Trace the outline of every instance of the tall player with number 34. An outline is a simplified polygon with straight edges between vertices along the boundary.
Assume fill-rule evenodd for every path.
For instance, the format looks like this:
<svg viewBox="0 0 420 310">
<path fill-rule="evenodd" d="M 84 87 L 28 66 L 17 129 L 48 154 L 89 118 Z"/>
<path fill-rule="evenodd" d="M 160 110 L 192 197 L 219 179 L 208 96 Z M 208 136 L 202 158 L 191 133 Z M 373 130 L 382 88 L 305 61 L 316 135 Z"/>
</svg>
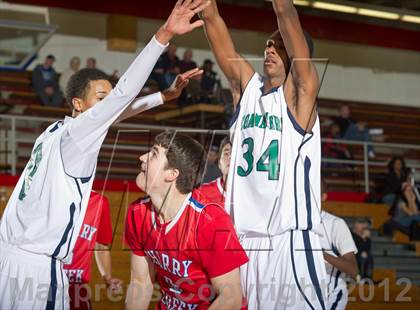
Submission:
<svg viewBox="0 0 420 310">
<path fill-rule="evenodd" d="M 206 34 L 219 65 L 230 82 L 234 97 L 239 99 L 235 104 L 235 111 L 231 129 L 232 139 L 232 156 L 228 180 L 225 207 L 230 213 L 250 260 L 248 265 L 241 268 L 241 281 L 250 309 L 326 309 L 324 282 L 326 278 L 324 262 L 317 232 L 321 232 L 320 209 L 320 129 L 315 104 L 319 83 L 317 72 L 311 61 L 311 42 L 302 29 L 292 0 L 272 0 L 279 29 L 268 38 L 264 53 L 264 75 L 255 72 L 252 66 L 236 52 L 227 28 L 218 11 L 216 0 L 204 10 L 201 17 L 205 23 Z"/>
</svg>

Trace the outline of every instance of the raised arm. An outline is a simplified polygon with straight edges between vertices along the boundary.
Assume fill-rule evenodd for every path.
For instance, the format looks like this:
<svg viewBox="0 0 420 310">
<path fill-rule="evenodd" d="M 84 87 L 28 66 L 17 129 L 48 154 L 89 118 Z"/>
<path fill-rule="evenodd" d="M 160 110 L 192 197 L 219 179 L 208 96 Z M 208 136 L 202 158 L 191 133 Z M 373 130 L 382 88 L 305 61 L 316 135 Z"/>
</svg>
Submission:
<svg viewBox="0 0 420 310">
<path fill-rule="evenodd" d="M 149 306 L 153 292 L 154 272 L 154 266 L 146 256 L 138 256 L 132 253 L 131 260 L 131 277 L 130 284 L 127 291 L 126 301 L 125 308 L 128 310 L 147 310 Z"/>
<path fill-rule="evenodd" d="M 203 71 L 195 68 L 177 76 L 172 85 L 166 90 L 142 97 L 135 100 L 130 104 L 118 118 L 114 123 L 117 123 L 136 115 L 142 112 L 163 104 L 164 102 L 168 102 L 177 98 L 181 95 L 182 91 L 188 84 L 190 79 L 197 76 L 202 74 Z"/>
<path fill-rule="evenodd" d="M 309 131 L 315 122 L 316 116 L 314 109 L 315 102 L 319 85 L 318 75 L 315 67 L 310 60 L 310 54 L 300 22 L 298 15 L 292 0 L 273 0 L 273 7 L 277 17 L 278 27 L 288 55 L 292 63 L 290 73 L 286 81 L 285 90 L 286 100 L 292 113 L 301 127 Z"/>
<path fill-rule="evenodd" d="M 89 177 L 94 169 L 92 161 L 86 159 L 97 156 L 97 155 L 107 132 L 109 128 L 117 119 L 138 94 L 144 85 L 156 62 L 169 41 L 173 36 L 183 34 L 203 25 L 201 20 L 191 23 L 191 20 L 195 14 L 203 10 L 208 3 L 206 0 L 188 1 L 183 1 L 179 0 L 176 4 L 171 14 L 166 22 L 159 30 L 150 42 L 136 58 L 121 78 L 114 89 L 101 101 L 86 111 L 82 113 L 71 122 L 66 133 L 63 137 L 61 144 L 64 165 L 67 173 L 76 177 Z M 77 156 L 80 160 L 75 160 Z"/>
<path fill-rule="evenodd" d="M 211 0 L 211 4 L 206 8 L 203 11 L 200 16 L 204 22 L 204 26 L 207 38 L 214 54 L 217 62 L 219 66 L 229 81 L 234 97 L 240 97 L 235 95 L 242 93 L 255 71 L 249 63 L 241 56 L 236 51 L 233 42 L 227 27 L 218 10 L 216 0 Z M 237 102 L 233 102 L 236 108 Z"/>
</svg>

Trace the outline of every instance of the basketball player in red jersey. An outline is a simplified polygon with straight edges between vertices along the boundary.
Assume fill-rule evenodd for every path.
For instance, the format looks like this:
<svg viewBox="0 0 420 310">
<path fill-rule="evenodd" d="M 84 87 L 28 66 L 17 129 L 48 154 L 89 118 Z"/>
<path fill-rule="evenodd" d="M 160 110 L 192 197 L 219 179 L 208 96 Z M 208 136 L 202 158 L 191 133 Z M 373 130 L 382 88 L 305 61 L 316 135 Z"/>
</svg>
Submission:
<svg viewBox="0 0 420 310">
<path fill-rule="evenodd" d="M 194 187 L 201 174 L 201 164 L 204 153 L 202 146 L 189 136 L 166 132 L 157 136 L 150 152 L 140 157 L 141 169 L 136 181 L 137 185 L 148 194 L 148 198 L 136 201 L 129 207 L 126 220 L 125 240 L 132 250 L 131 269 L 131 281 L 126 300 L 126 309 L 148 309 L 153 290 L 153 283 L 156 277 L 161 289 L 161 298 L 156 309 L 240 309 L 242 304 L 242 294 L 240 284 L 239 267 L 246 263 L 248 259 L 237 238 L 230 218 L 221 206 L 210 202 Z"/>
<path fill-rule="evenodd" d="M 218 166 L 221 172 L 222 172 L 222 176 L 211 182 L 202 184 L 199 189 L 210 201 L 224 206 L 226 189 L 226 183 L 229 170 L 230 164 L 232 145 L 228 136 L 227 136 L 220 142 L 219 153 Z"/>
</svg>

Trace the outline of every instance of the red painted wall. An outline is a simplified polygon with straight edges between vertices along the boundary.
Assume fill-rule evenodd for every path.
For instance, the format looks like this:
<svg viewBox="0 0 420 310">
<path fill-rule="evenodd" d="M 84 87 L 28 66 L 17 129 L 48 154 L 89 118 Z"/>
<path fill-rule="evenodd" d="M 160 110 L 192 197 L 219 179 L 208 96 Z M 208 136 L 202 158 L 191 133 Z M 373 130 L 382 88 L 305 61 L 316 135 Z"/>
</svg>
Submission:
<svg viewBox="0 0 420 310">
<path fill-rule="evenodd" d="M 314 38 L 328 40 L 379 46 L 391 48 L 395 48 L 420 51 L 420 30 L 416 31 L 349 21 L 343 21 L 338 19 L 300 14 L 301 22 L 303 26 Z M 73 0 L 69 1 L 49 0 L 8 0 L 9 2 L 88 11 L 112 14 L 122 14 L 154 19 L 164 19 L 168 16 L 175 1 L 161 0 L 155 0 L 151 1 L 145 0 L 140 1 L 136 0 Z M 276 19 L 273 11 L 268 9 L 220 4 L 220 11 L 229 27 L 246 30 L 271 33 L 276 27 Z"/>
</svg>

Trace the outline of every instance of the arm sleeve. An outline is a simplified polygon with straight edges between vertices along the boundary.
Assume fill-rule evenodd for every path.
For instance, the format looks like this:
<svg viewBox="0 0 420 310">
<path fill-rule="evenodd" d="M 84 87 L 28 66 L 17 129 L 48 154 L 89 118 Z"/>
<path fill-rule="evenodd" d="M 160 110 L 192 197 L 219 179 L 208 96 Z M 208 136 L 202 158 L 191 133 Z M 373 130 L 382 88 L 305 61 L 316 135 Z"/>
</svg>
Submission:
<svg viewBox="0 0 420 310">
<path fill-rule="evenodd" d="M 90 176 L 93 171 L 91 159 L 96 157 L 109 128 L 117 119 L 126 108 L 134 99 L 144 85 L 159 56 L 166 47 L 159 43 L 155 37 L 146 46 L 133 62 L 121 78 L 113 90 L 101 101 L 71 121 L 68 127 L 67 132 L 63 134 L 61 145 L 63 161 L 67 173 L 73 176 L 83 177 Z M 74 161 L 75 157 L 79 157 L 84 153 L 89 153 L 92 155 L 82 161 Z"/>
<path fill-rule="evenodd" d="M 98 229 L 97 242 L 106 245 L 108 245 L 112 243 L 112 227 L 110 211 L 109 202 L 107 198 L 103 196 L 102 196 L 99 203 L 103 204 L 102 205 L 102 210 L 99 224 Z"/>
<path fill-rule="evenodd" d="M 351 233 L 346 223 L 343 219 L 338 219 L 334 221 L 334 223 L 333 238 L 333 243 L 337 249 L 341 257 L 342 256 L 350 252 L 355 254 L 358 252 L 354 241 Z"/>
<path fill-rule="evenodd" d="M 209 277 L 212 278 L 225 274 L 235 269 L 248 262 L 248 258 L 238 239 L 230 218 L 223 210 L 220 210 L 218 215 L 211 218 L 211 220 L 203 220 L 208 216 L 204 215 L 200 216 L 197 232 L 197 244 L 203 266 Z M 217 205 L 212 208 L 220 208 Z"/>
<path fill-rule="evenodd" d="M 163 101 L 162 96 L 160 92 L 156 92 L 158 93 L 151 94 L 134 100 L 121 114 L 117 119 L 114 124 L 118 123 L 135 115 L 163 104 Z"/>
<path fill-rule="evenodd" d="M 138 256 L 146 256 L 145 252 L 143 251 L 143 247 L 140 238 L 141 235 L 137 228 L 138 228 L 141 223 L 136 223 L 136 215 L 134 207 L 130 205 L 127 215 L 126 219 L 125 230 L 123 238 L 124 242 L 132 251 L 132 253 Z"/>
</svg>

